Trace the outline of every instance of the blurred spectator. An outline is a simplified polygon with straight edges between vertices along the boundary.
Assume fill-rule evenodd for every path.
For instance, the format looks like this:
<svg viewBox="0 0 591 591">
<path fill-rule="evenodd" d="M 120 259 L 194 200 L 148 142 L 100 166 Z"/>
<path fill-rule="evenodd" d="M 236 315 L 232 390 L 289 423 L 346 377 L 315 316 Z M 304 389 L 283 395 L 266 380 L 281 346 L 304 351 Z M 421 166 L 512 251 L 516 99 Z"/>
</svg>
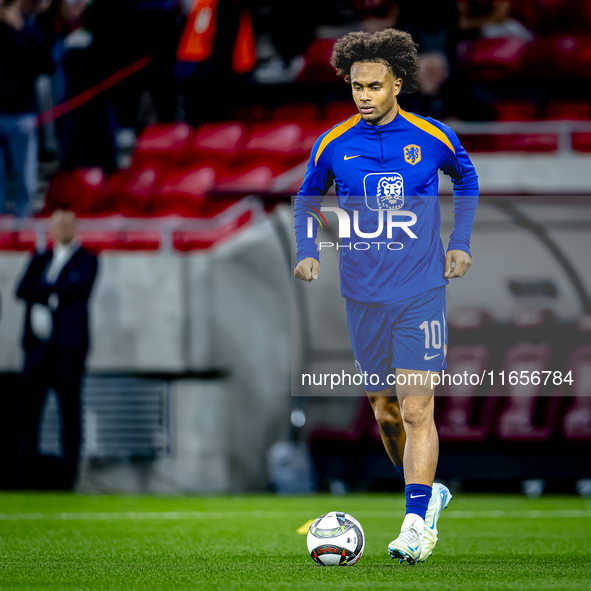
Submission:
<svg viewBox="0 0 591 591">
<path fill-rule="evenodd" d="M 371 33 L 388 28 L 392 28 L 396 26 L 399 20 L 400 12 L 399 2 L 392 0 L 355 0 L 356 15 L 360 22 L 359 30 Z"/>
<path fill-rule="evenodd" d="M 194 0 L 191 11 L 187 19 L 177 52 L 178 66 L 177 71 L 182 80 L 186 120 L 194 126 L 206 121 L 227 119 L 230 111 L 240 106 L 246 95 L 245 86 L 256 63 L 255 43 L 251 17 L 251 0 L 210 0 L 204 1 Z M 232 88 L 229 92 L 221 91 L 226 88 Z"/>
<path fill-rule="evenodd" d="M 62 169 L 74 169 L 80 167 L 99 167 L 111 174 L 116 168 L 116 116 L 111 93 L 105 92 L 93 97 L 90 101 L 72 110 L 57 120 L 57 129 L 62 155 Z M 100 1 L 87 4 L 86 10 L 80 17 L 83 24 L 61 39 L 57 39 L 54 49 L 54 58 L 59 79 L 55 81 L 57 103 L 73 98 L 90 89 L 112 74 L 115 69 L 107 44 L 102 44 L 106 37 L 106 31 L 101 31 L 98 43 L 85 20 L 87 12 L 94 10 L 101 14 L 104 3 Z M 116 11 L 109 10 L 112 19 L 116 17 Z M 73 25 L 80 21 L 74 17 Z"/>
<path fill-rule="evenodd" d="M 152 62 L 144 69 L 125 80 L 114 90 L 113 97 L 116 108 L 118 127 L 136 127 L 141 95 L 148 90 L 158 121 L 171 122 L 175 120 L 178 90 L 174 75 L 177 48 L 182 30 L 183 18 L 181 0 L 95 0 L 86 7 L 82 19 L 83 26 L 93 35 L 93 43 L 104 64 L 108 67 L 111 73 L 127 66 L 146 56 L 151 56 Z"/>
<path fill-rule="evenodd" d="M 400 100 L 403 107 L 414 113 L 445 121 L 458 120 L 486 121 L 494 119 L 496 113 L 485 96 L 481 96 L 475 87 L 457 73 L 454 77 L 450 77 L 450 67 L 448 59 L 443 53 L 435 51 L 419 54 L 420 67 L 418 82 L 420 87 L 417 93 L 409 95 L 403 95 Z"/>
<path fill-rule="evenodd" d="M 449 63 L 447 58 L 442 52 L 434 51 L 433 52 L 421 53 L 419 57 L 420 64 L 420 68 L 418 80 L 420 93 L 426 96 L 432 97 L 438 95 L 442 86 L 448 79 L 450 74 L 449 69 Z"/>
<path fill-rule="evenodd" d="M 70 99 L 93 87 L 114 74 L 146 57 L 151 60 L 147 66 L 130 75 L 110 90 L 99 94 L 58 121 L 58 129 L 63 155 L 62 166 L 67 169 L 97 166 L 111 174 L 117 167 L 117 150 L 116 137 L 119 129 L 139 127 L 138 115 L 142 100 L 148 90 L 150 110 L 153 114 L 151 121 L 172 122 L 176 116 L 178 90 L 174 73 L 177 47 L 182 25 L 181 0 L 94 0 L 85 6 L 80 18 L 77 10 L 67 9 L 68 22 L 75 22 L 78 17 L 82 25 L 62 40 L 61 51 L 54 52 L 64 73 L 63 80 L 64 98 Z"/>
<path fill-rule="evenodd" d="M 421 68 L 419 74 L 419 89 L 418 94 L 406 98 L 409 108 L 420 114 L 437 118 L 443 118 L 449 115 L 448 93 L 453 65 L 453 57 L 455 50 L 455 38 L 453 34 L 456 19 L 455 10 L 455 0 L 442 0 L 429 6 L 428 11 L 419 3 L 408 0 L 400 0 L 400 27 L 409 32 L 417 43 Z"/>
<path fill-rule="evenodd" d="M 329 38 L 336 39 L 354 31 L 362 31 L 371 33 L 389 28 L 400 27 L 400 0 L 333 0 L 324 3 L 320 6 L 313 5 L 309 10 L 305 10 L 299 18 L 307 18 L 307 27 L 316 27 L 315 36 L 319 38 Z M 282 34 L 283 29 L 277 26 L 276 37 Z M 289 6 L 285 6 L 286 13 Z"/>
<path fill-rule="evenodd" d="M 0 213 L 7 213 L 6 195 L 9 176 L 13 177 L 15 190 L 15 212 L 20 217 L 31 215 L 37 190 L 37 161 L 38 147 L 36 117 L 35 81 L 40 72 L 49 70 L 51 66 L 48 59 L 43 37 L 35 21 L 35 16 L 49 4 L 44 0 L 15 0 L 9 4 L 0 0 Z"/>
<path fill-rule="evenodd" d="M 419 53 L 441 52 L 451 62 L 452 70 L 456 39 L 454 34 L 457 18 L 455 0 L 442 0 L 429 4 L 428 9 L 421 3 L 410 0 L 400 0 L 400 22 L 398 27 L 409 32 L 418 45 Z"/>
<path fill-rule="evenodd" d="M 22 378 L 22 390 L 19 408 L 19 485 L 26 487 L 34 484 L 40 416 L 48 389 L 53 386 L 59 399 L 62 417 L 62 442 L 63 454 L 61 462 L 60 487 L 71 490 L 75 479 L 81 439 L 80 388 L 89 341 L 88 301 L 97 272 L 98 259 L 83 248 L 77 239 L 77 221 L 74 212 L 67 210 L 56 210 L 51 218 L 52 232 L 55 238 L 55 249 L 34 255 L 17 290 L 17 297 L 24 300 L 27 306 L 23 341 L 25 360 Z"/>
<path fill-rule="evenodd" d="M 423 5 L 410 0 L 401 0 L 400 28 L 409 31 L 418 45 L 421 68 L 419 74 L 419 91 L 415 94 L 401 96 L 401 105 L 413 112 L 438 119 L 451 120 L 489 120 L 494 118 L 494 113 L 487 96 L 482 96 L 474 86 L 470 84 L 456 63 L 456 51 L 458 40 L 458 10 L 456 0 L 442 0 L 429 6 L 427 11 Z M 479 32 L 474 30 L 475 36 Z"/>
<path fill-rule="evenodd" d="M 532 33 L 519 21 L 511 17 L 513 3 L 509 0 L 457 0 L 458 22 L 458 28 L 463 31 L 472 31 L 484 37 L 518 37 L 529 41 L 533 39 Z"/>
<path fill-rule="evenodd" d="M 49 9 L 41 14 L 38 19 L 38 24 L 45 38 L 52 61 L 53 71 L 51 76 L 42 76 L 38 79 L 37 88 L 38 107 L 41 112 L 48 111 L 66 100 L 66 93 L 64 65 L 64 56 L 66 52 L 66 40 L 73 31 L 81 30 L 81 21 L 83 10 L 89 0 L 53 0 Z M 58 138 L 57 130 L 62 124 L 62 118 L 55 121 L 50 121 L 39 127 L 40 152 L 39 157 L 40 161 L 53 161 L 61 157 L 61 148 Z"/>
<path fill-rule="evenodd" d="M 300 0 L 297 11 L 287 2 L 267 0 L 254 14 L 255 20 L 254 26 L 257 31 L 257 51 L 258 65 L 255 75 L 255 80 L 263 84 L 293 82 L 303 67 L 303 57 L 308 47 L 314 40 L 316 27 L 329 2 L 325 2 L 320 5 L 313 0 Z M 289 27 L 284 26 L 286 22 L 290 23 Z"/>
</svg>

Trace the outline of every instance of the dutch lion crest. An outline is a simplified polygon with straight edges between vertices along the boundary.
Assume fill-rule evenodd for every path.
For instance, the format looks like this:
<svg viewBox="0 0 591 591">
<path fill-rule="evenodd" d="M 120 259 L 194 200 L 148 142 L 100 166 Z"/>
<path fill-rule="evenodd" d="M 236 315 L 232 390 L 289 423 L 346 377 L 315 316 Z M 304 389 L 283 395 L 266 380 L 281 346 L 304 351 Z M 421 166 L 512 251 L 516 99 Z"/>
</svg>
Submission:
<svg viewBox="0 0 591 591">
<path fill-rule="evenodd" d="M 404 147 L 404 158 L 406 162 L 414 166 L 416 164 L 421 161 L 421 149 L 419 145 L 411 144 Z"/>
</svg>

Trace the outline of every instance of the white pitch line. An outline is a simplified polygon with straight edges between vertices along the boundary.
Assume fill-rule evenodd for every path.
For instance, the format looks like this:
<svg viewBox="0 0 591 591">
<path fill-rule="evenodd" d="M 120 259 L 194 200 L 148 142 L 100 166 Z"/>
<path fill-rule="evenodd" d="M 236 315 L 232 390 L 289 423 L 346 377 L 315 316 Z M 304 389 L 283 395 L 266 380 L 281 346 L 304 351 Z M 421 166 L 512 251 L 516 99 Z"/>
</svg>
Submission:
<svg viewBox="0 0 591 591">
<path fill-rule="evenodd" d="M 537 519 L 544 518 L 591 518 L 591 510 L 534 510 L 526 511 L 512 510 L 504 511 L 501 510 L 497 511 L 447 511 L 442 515 L 447 519 L 488 519 L 511 518 Z"/>
<path fill-rule="evenodd" d="M 82 512 L 40 513 L 10 513 L 0 514 L 0 521 L 39 520 L 80 520 L 87 521 L 132 520 L 205 520 L 209 519 L 214 520 L 250 517 L 255 518 L 281 518 L 294 514 L 290 512 L 247 511 L 239 512 L 210 512 L 188 511 L 186 512 Z"/>
<path fill-rule="evenodd" d="M 288 518 L 308 514 L 308 511 L 299 510 L 297 511 L 257 511 L 201 512 L 197 511 L 179 512 L 80 512 L 34 513 L 0 513 L 0 521 L 105 521 L 128 520 L 217 520 L 238 518 L 243 519 Z M 499 519 L 504 518 L 527 519 L 575 518 L 591 518 L 591 510 L 533 510 L 527 511 L 511 510 L 505 511 L 447 511 L 442 515 L 446 519 Z M 383 518 L 387 516 L 386 512 L 376 511 L 359 511 L 354 514 L 360 518 Z"/>
</svg>

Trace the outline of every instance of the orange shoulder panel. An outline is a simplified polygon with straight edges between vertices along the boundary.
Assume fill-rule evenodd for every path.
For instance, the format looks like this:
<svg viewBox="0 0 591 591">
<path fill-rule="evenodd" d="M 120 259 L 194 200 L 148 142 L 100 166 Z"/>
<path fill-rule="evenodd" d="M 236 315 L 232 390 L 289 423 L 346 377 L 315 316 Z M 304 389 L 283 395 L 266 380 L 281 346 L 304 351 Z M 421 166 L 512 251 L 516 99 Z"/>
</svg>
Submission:
<svg viewBox="0 0 591 591">
<path fill-rule="evenodd" d="M 399 108 L 399 114 L 405 119 L 417 127 L 428 133 L 442 142 L 455 154 L 455 149 L 448 138 L 439 128 L 419 117 L 411 113 L 409 113 Z"/>
<path fill-rule="evenodd" d="M 358 114 L 346 120 L 331 130 L 323 139 L 318 149 L 315 159 L 315 165 L 317 165 L 318 160 L 321 154 L 329 143 L 335 139 L 339 137 L 357 124 L 361 120 L 361 116 L 362 115 Z"/>
</svg>

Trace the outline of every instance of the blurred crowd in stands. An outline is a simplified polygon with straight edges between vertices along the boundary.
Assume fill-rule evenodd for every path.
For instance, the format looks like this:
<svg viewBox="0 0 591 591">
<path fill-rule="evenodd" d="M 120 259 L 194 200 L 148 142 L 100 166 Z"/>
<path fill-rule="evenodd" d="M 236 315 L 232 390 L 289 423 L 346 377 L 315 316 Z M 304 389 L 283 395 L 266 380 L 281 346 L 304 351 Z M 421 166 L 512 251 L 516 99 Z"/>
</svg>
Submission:
<svg viewBox="0 0 591 591">
<path fill-rule="evenodd" d="M 37 159 L 56 163 L 61 171 L 100 166 L 108 176 L 117 169 L 120 147 L 134 144 L 136 136 L 148 123 L 186 121 L 195 128 L 204 122 L 257 117 L 247 108 L 262 105 L 269 110 L 280 104 L 301 101 L 324 105 L 349 98 L 349 88 L 335 74 L 328 62 L 335 39 L 353 30 L 374 31 L 395 26 L 410 32 L 418 44 L 421 62 L 420 92 L 403 98 L 402 105 L 412 112 L 445 120 L 494 120 L 496 99 L 528 99 L 542 105 L 553 99 L 589 99 L 585 78 L 591 75 L 591 0 L 439 0 L 435 2 L 393 0 L 197 0 L 0 0 L 0 212 L 26 217 L 32 213 L 37 195 Z"/>
</svg>

